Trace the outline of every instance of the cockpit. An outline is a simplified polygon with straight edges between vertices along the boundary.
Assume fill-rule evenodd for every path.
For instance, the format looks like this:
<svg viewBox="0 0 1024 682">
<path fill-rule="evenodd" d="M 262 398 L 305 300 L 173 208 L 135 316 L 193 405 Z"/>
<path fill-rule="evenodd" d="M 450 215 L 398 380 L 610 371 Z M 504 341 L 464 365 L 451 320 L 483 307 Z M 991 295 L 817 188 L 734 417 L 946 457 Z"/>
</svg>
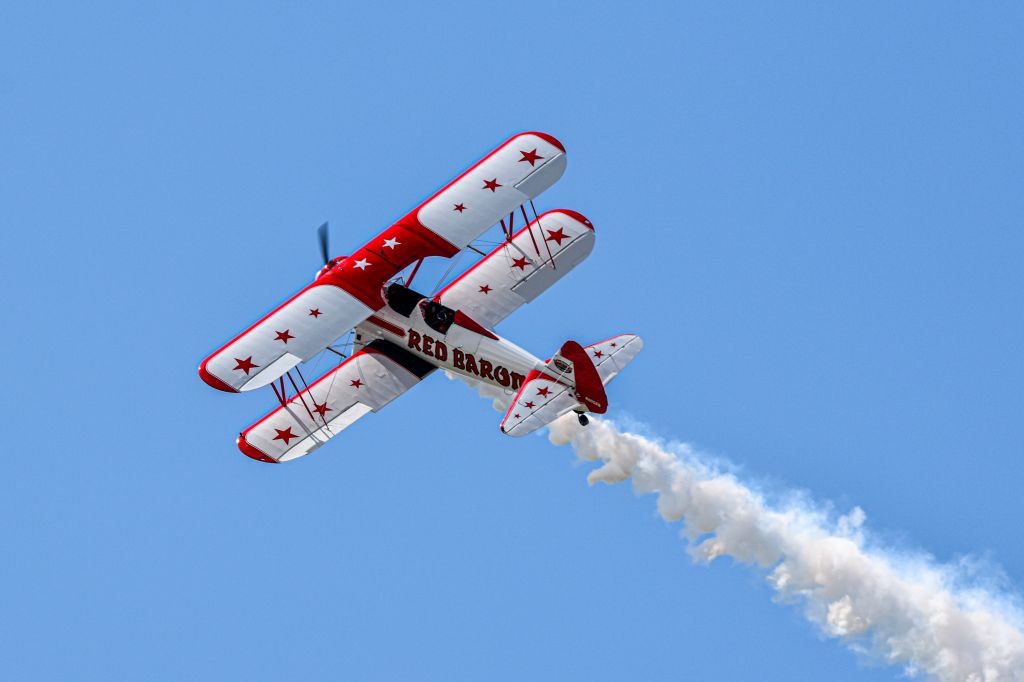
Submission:
<svg viewBox="0 0 1024 682">
<path fill-rule="evenodd" d="M 455 320 L 456 311 L 441 304 L 435 301 L 426 299 L 418 303 L 426 324 L 433 329 L 441 334 L 447 334 L 448 330 Z"/>
<path fill-rule="evenodd" d="M 456 311 L 428 298 L 424 295 L 397 283 L 392 283 L 384 288 L 383 295 L 389 307 L 396 312 L 406 317 L 408 317 L 418 305 L 425 323 L 430 327 L 441 334 L 447 334 L 448 330 L 455 320 Z"/>
<path fill-rule="evenodd" d="M 416 307 L 419 302 L 426 297 L 422 294 L 415 291 L 396 282 L 386 285 L 383 291 L 383 296 L 389 307 L 402 316 L 408 317 Z"/>
</svg>

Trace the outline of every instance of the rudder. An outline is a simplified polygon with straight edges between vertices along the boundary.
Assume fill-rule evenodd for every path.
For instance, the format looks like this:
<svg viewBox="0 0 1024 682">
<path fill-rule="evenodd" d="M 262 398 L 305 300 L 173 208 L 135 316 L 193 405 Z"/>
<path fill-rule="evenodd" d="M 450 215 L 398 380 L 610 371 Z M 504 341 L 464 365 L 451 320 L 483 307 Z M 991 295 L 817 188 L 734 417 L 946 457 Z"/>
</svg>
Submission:
<svg viewBox="0 0 1024 682">
<path fill-rule="evenodd" d="M 627 334 L 618 336 L 584 347 L 574 341 L 567 341 L 555 356 L 548 361 L 543 370 L 533 370 L 528 374 L 501 422 L 501 431 L 511 436 L 522 436 L 539 429 L 572 410 L 582 415 L 586 412 L 601 414 L 607 412 L 608 402 L 604 387 L 630 362 L 643 347 L 643 341 L 636 335 Z"/>
</svg>

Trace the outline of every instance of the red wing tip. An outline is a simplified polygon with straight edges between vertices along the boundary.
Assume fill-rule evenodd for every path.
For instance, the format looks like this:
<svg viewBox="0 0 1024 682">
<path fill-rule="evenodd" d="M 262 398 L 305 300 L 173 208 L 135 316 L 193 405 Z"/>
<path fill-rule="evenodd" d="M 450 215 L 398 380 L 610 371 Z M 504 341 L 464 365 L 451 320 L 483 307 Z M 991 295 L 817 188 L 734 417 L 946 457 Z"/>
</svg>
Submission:
<svg viewBox="0 0 1024 682">
<path fill-rule="evenodd" d="M 236 439 L 236 443 L 240 451 L 247 456 L 255 460 L 267 463 L 279 463 L 254 447 L 247 442 L 244 437 L 243 433 Z"/>
<path fill-rule="evenodd" d="M 590 220 L 575 210 L 561 208 L 547 211 L 541 216 L 553 213 L 562 213 L 580 222 L 593 231 L 594 227 Z"/>
<path fill-rule="evenodd" d="M 209 360 L 209 357 L 200 364 L 198 370 L 198 374 L 203 381 L 210 386 L 221 391 L 232 393 L 238 393 L 239 391 L 224 382 L 207 371 L 206 365 Z"/>
<path fill-rule="evenodd" d="M 531 135 L 539 137 L 558 148 L 562 153 L 566 152 L 565 148 L 559 140 L 553 136 L 549 134 L 537 131 L 526 131 L 515 136 L 511 139 L 525 135 Z"/>
</svg>

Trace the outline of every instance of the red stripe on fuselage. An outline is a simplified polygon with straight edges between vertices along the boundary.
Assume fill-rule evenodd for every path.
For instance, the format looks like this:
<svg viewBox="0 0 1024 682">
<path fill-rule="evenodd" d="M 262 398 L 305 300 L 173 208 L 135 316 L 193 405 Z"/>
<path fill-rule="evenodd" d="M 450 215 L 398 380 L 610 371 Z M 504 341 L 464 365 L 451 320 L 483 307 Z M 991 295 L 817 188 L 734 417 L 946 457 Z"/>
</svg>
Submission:
<svg viewBox="0 0 1024 682">
<path fill-rule="evenodd" d="M 405 337 L 405 331 L 399 327 L 376 316 L 377 315 L 372 315 L 365 321 L 375 325 L 399 337 Z"/>
</svg>

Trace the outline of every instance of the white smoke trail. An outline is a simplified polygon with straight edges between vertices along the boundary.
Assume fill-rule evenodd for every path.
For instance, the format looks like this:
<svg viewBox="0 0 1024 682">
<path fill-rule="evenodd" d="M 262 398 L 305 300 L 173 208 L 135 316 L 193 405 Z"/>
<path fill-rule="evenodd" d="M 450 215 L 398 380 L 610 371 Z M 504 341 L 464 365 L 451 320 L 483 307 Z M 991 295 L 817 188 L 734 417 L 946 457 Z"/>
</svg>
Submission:
<svg viewBox="0 0 1024 682">
<path fill-rule="evenodd" d="M 656 493 L 658 512 L 668 521 L 682 520 L 693 558 L 708 562 L 721 555 L 768 570 L 767 579 L 782 600 L 803 603 L 807 617 L 829 636 L 839 638 L 856 651 L 876 655 L 891 664 L 902 665 L 909 675 L 926 675 L 942 681 L 987 681 L 1024 680 L 1024 618 L 1013 597 L 982 587 L 963 587 L 963 571 L 922 556 L 914 556 L 872 545 L 863 528 L 865 514 L 858 508 L 832 522 L 827 514 L 800 499 L 771 505 L 762 495 L 684 445 L 669 446 L 635 434 L 620 431 L 609 421 L 592 419 L 590 427 L 581 428 L 571 414 L 550 426 L 550 440 L 556 444 L 571 444 L 581 459 L 603 463 L 588 475 L 588 482 L 618 483 L 631 478 L 638 494 Z"/>
<path fill-rule="evenodd" d="M 705 563 L 723 555 L 764 569 L 780 600 L 802 603 L 807 617 L 828 636 L 839 638 L 853 650 L 901 666 L 909 676 L 925 675 L 946 682 L 998 682 L 1024 679 L 1024 616 L 1014 595 L 969 583 L 961 566 L 941 565 L 929 557 L 873 545 L 864 528 L 865 514 L 859 507 L 833 521 L 803 497 L 791 494 L 785 503 L 772 505 L 757 491 L 686 445 L 670 445 L 618 429 L 611 421 L 593 418 L 586 429 L 570 414 L 549 425 L 549 439 L 556 445 L 571 444 L 580 459 L 603 463 L 588 475 L 588 483 L 618 483 L 632 478 L 636 493 L 656 493 L 658 513 L 668 521 L 681 520 L 691 556 Z M 448 373 L 448 378 L 464 380 L 503 413 L 512 396 L 490 386 Z"/>
</svg>

